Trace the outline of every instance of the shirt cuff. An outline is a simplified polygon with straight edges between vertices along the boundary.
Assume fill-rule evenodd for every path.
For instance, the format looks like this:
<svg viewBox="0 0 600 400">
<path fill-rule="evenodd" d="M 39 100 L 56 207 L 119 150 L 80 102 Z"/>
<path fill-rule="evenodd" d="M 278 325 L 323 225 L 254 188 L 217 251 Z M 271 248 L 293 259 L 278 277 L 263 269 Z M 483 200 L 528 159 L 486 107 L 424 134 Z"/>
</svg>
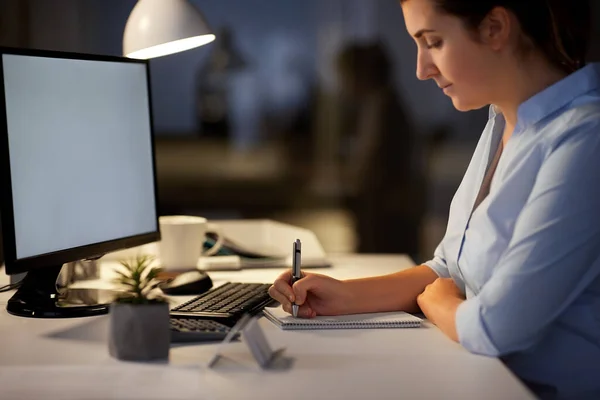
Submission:
<svg viewBox="0 0 600 400">
<path fill-rule="evenodd" d="M 457 309 L 455 319 L 456 329 L 460 344 L 469 351 L 473 353 L 487 356 L 496 357 L 500 355 L 498 350 L 491 340 L 481 317 L 481 303 L 477 297 L 473 297 L 461 303 Z"/>
<path fill-rule="evenodd" d="M 449 278 L 450 276 L 448 269 L 446 266 L 435 259 L 431 259 L 433 260 L 428 261 L 422 264 L 429 267 L 441 278 Z"/>
</svg>

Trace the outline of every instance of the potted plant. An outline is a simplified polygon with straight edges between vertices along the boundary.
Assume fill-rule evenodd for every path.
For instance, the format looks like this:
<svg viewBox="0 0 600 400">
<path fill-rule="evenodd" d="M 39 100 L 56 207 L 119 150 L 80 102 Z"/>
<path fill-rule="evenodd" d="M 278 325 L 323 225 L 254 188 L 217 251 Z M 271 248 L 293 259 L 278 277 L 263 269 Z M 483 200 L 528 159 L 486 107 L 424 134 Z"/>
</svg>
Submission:
<svg viewBox="0 0 600 400">
<path fill-rule="evenodd" d="M 109 351 L 110 355 L 120 360 L 137 361 L 165 360 L 169 358 L 170 338 L 169 306 L 167 300 L 157 292 L 157 287 L 160 282 L 157 278 L 162 269 L 152 266 L 153 257 L 146 255 L 140 255 L 133 259 L 119 262 L 123 268 L 115 269 L 118 277 L 113 281 L 124 289 L 123 294 L 118 296 L 110 305 Z"/>
</svg>

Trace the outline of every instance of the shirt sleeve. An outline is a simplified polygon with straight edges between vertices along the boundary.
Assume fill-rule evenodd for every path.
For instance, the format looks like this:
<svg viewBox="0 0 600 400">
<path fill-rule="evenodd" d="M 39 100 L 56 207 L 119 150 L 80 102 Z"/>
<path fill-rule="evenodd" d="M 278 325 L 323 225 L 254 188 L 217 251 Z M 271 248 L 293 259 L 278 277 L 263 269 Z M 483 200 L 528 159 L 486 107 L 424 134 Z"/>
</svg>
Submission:
<svg viewBox="0 0 600 400">
<path fill-rule="evenodd" d="M 444 247 L 444 238 L 437 247 L 434 253 L 434 258 L 422 264 L 424 264 L 431 268 L 439 277 L 446 278 L 450 277 L 449 271 L 447 265 Z"/>
<path fill-rule="evenodd" d="M 600 121 L 596 120 L 564 136 L 560 144 L 550 151 L 539 171 L 532 191 L 516 222 L 512 238 L 489 281 L 483 286 L 479 294 L 462 303 L 457 310 L 456 327 L 460 343 L 471 352 L 491 356 L 499 356 L 526 349 L 536 343 L 556 319 L 586 288 L 600 273 Z"/>
</svg>

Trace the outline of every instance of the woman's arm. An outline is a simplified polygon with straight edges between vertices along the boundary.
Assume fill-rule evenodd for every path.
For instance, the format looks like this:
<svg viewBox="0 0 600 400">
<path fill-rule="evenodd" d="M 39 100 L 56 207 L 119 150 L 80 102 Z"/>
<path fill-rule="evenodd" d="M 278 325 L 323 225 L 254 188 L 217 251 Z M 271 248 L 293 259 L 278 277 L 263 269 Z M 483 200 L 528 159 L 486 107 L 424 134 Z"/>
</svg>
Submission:
<svg viewBox="0 0 600 400">
<path fill-rule="evenodd" d="M 434 282 L 439 277 L 434 270 L 424 264 L 392 274 L 376 277 L 348 280 L 344 282 L 350 295 L 348 302 L 348 313 L 382 312 L 387 311 L 401 310 L 409 312 L 418 312 L 417 297 L 424 290 L 426 286 Z"/>
<path fill-rule="evenodd" d="M 433 259 L 421 265 L 392 274 L 381 276 L 341 281 L 324 275 L 312 273 L 304 273 L 305 277 L 294 283 L 293 288 L 290 284 L 291 275 L 289 270 L 279 276 L 269 290 L 270 296 L 279 302 L 286 311 L 291 313 L 292 302 L 300 306 L 298 315 L 302 317 L 313 317 L 319 315 L 334 315 L 403 310 L 407 312 L 416 312 L 420 311 L 417 301 L 417 296 L 422 293 L 426 286 L 432 283 L 439 277 L 450 277 L 445 260 L 444 238 L 437 248 Z"/>
<path fill-rule="evenodd" d="M 298 313 L 299 317 L 311 318 L 318 315 L 336 315 L 403 310 L 409 312 L 417 311 L 416 298 L 428 284 L 434 281 L 438 276 L 431 268 L 425 265 L 420 265 L 397 273 L 376 277 L 341 281 L 324 275 L 313 273 L 305 273 L 304 277 L 290 286 L 291 274 L 289 270 L 279 276 L 269 290 L 269 294 L 282 305 L 284 310 L 291 313 L 292 303 L 300 306 Z"/>
<path fill-rule="evenodd" d="M 500 356 L 529 348 L 543 336 L 548 328 L 600 275 L 600 157 L 600 120 L 596 121 L 564 135 L 558 145 L 546 159 L 537 175 L 536 181 L 527 203 L 518 217 L 509 246 L 500 259 L 492 276 L 477 295 L 459 304 L 456 313 L 456 329 L 461 344 L 472 352 L 492 356 Z"/>
</svg>

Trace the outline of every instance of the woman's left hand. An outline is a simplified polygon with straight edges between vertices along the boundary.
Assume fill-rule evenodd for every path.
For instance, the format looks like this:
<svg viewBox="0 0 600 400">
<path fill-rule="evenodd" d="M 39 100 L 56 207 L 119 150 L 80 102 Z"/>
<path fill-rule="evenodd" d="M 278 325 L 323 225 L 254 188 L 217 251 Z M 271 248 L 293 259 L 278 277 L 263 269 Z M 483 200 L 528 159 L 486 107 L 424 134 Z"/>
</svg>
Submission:
<svg viewBox="0 0 600 400">
<path fill-rule="evenodd" d="M 417 298 L 417 302 L 421 310 L 430 321 L 436 325 L 453 340 L 458 341 L 458 336 L 456 329 L 455 317 L 457 308 L 465 299 L 464 295 L 461 290 L 457 287 L 453 279 L 449 278 L 438 278 L 432 283 L 426 286 L 425 290 Z"/>
<path fill-rule="evenodd" d="M 464 299 L 463 293 L 456 285 L 452 278 L 438 278 L 432 283 L 426 286 L 425 290 L 417 297 L 417 301 L 423 310 L 422 302 L 426 305 L 429 303 L 435 303 L 440 302 L 447 298 L 452 297 Z"/>
</svg>

